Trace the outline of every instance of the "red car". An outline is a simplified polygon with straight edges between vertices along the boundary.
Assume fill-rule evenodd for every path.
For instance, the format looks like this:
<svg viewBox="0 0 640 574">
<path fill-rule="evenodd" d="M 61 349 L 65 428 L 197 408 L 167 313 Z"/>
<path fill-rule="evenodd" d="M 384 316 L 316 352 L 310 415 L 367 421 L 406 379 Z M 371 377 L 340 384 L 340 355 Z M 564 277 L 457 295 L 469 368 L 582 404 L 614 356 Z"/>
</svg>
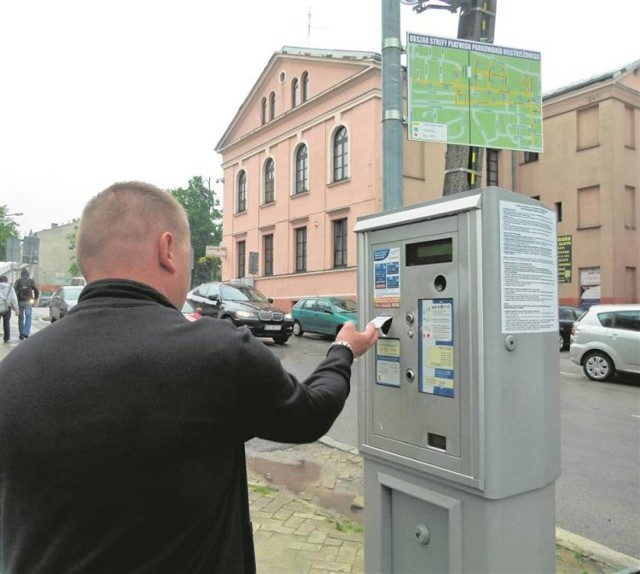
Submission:
<svg viewBox="0 0 640 574">
<path fill-rule="evenodd" d="M 188 321 L 192 322 L 202 318 L 201 309 L 195 308 L 186 300 L 182 308 L 182 312 L 184 316 Z"/>
</svg>

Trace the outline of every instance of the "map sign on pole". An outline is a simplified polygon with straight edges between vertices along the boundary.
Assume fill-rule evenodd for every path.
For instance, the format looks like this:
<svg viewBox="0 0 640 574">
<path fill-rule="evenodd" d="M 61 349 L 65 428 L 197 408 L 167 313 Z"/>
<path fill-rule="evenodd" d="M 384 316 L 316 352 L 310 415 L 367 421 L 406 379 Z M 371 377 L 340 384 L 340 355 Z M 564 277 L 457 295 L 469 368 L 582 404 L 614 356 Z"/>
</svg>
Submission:
<svg viewBox="0 0 640 574">
<path fill-rule="evenodd" d="M 542 103 L 540 69 L 540 53 L 461 39 L 450 39 L 407 33 L 408 72 L 409 140 L 536 152 L 542 152 L 543 145 L 542 128 Z"/>
</svg>

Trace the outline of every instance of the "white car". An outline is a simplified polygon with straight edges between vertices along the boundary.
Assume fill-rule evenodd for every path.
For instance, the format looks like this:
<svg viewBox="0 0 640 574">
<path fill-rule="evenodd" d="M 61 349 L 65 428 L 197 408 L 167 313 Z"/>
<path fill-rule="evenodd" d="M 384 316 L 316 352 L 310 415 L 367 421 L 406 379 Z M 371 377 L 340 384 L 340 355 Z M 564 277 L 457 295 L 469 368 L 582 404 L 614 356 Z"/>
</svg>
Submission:
<svg viewBox="0 0 640 574">
<path fill-rule="evenodd" d="M 640 374 L 640 304 L 627 304 L 625 305 L 594 305 L 577 321 L 573 324 L 570 342 L 570 359 L 575 363 L 582 366 L 585 374 L 589 379 L 596 381 L 610 380 L 617 371 Z"/>
</svg>

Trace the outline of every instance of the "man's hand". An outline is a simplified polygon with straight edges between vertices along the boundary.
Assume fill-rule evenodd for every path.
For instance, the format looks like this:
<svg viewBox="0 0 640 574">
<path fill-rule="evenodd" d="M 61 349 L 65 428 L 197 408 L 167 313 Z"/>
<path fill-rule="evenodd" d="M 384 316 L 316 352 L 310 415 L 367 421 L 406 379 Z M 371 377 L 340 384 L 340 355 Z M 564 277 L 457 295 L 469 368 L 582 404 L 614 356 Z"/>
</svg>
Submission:
<svg viewBox="0 0 640 574">
<path fill-rule="evenodd" d="M 378 330 L 371 322 L 366 326 L 365 330 L 361 332 L 357 331 L 353 322 L 347 321 L 343 326 L 336 336 L 336 342 L 341 341 L 345 341 L 350 345 L 355 358 L 361 356 L 370 348 L 374 345 L 378 338 Z"/>
</svg>

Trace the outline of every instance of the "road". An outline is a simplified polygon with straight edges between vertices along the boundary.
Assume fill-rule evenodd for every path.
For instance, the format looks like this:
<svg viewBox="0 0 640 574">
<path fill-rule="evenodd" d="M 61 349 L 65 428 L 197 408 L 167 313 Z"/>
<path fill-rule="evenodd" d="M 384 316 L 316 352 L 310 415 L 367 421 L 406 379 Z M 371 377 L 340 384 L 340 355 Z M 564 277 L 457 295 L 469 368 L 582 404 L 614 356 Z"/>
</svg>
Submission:
<svg viewBox="0 0 640 574">
<path fill-rule="evenodd" d="M 562 352 L 560 360 L 561 409 L 561 452 L 562 474 L 556 484 L 556 514 L 558 526 L 627 555 L 640 559 L 640 377 L 623 377 L 609 383 L 597 383 L 585 378 L 580 367 L 570 362 L 567 352 Z M 302 380 L 326 353 L 329 341 L 320 337 L 305 334 L 301 339 L 293 338 L 283 347 L 267 343 L 288 369 Z M 359 383 L 356 372 L 352 385 L 352 392 L 342 413 L 328 434 L 332 439 L 357 447 L 357 390 Z M 278 447 L 266 441 L 251 442 L 249 450 L 273 449 Z"/>
<path fill-rule="evenodd" d="M 561 438 L 562 474 L 556 484 L 556 517 L 558 526 L 630 556 L 640 559 L 640 379 L 631 377 L 621 378 L 609 383 L 595 383 L 586 378 L 579 367 L 569 361 L 567 352 L 562 352 L 560 360 L 561 410 L 562 429 Z M 306 335 L 301 338 L 292 338 L 287 345 L 281 346 L 265 341 L 271 350 L 280 358 L 287 369 L 302 381 L 325 355 L 330 342 L 321 336 Z M 352 446 L 357 446 L 357 392 L 359 383 L 355 368 L 351 394 L 342 413 L 328 434 L 333 439 Z M 248 452 L 282 449 L 284 445 L 256 439 L 248 443 Z M 17 339 L 17 318 L 12 319 L 12 343 L 0 347 L 0 359 L 21 343 Z M 44 319 L 47 309 L 35 309 L 32 334 L 49 325 Z"/>
</svg>

